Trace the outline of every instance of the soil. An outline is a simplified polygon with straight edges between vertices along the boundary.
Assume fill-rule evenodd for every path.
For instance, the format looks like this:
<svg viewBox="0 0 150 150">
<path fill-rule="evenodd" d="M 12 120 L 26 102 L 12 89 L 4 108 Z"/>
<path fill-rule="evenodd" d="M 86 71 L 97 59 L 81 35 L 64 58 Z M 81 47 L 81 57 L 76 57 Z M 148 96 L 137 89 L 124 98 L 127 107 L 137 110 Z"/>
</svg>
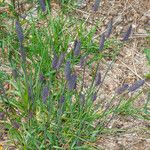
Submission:
<svg viewBox="0 0 150 150">
<path fill-rule="evenodd" d="M 102 102 L 107 100 L 111 98 L 114 94 L 115 89 L 120 86 L 124 83 L 128 83 L 130 84 L 139 79 L 144 79 L 144 75 L 150 72 L 150 67 L 148 66 L 148 62 L 144 53 L 143 54 L 144 48 L 150 48 L 150 41 L 147 41 L 146 38 L 148 36 L 147 31 L 150 31 L 150 1 L 148 0 L 138 1 L 140 0 L 104 0 L 106 1 L 101 1 L 101 3 L 98 11 L 93 14 L 92 8 L 93 4 L 93 1 L 86 1 L 83 8 L 81 10 L 80 16 L 85 17 L 86 21 L 92 23 L 96 23 L 97 20 L 101 20 L 102 22 L 100 27 L 96 36 L 97 38 L 103 31 L 104 33 L 107 24 L 111 18 L 113 18 L 114 24 L 113 31 L 113 35 L 119 39 L 120 39 L 122 35 L 127 29 L 131 23 L 133 28 L 132 35 L 129 41 L 125 44 L 112 67 L 107 76 L 105 80 L 104 85 L 100 91 L 100 93 L 106 93 L 104 94 L 100 94 L 98 100 Z M 95 144 L 99 146 L 99 149 L 112 150 L 150 150 L 150 134 L 149 121 L 145 121 L 131 117 L 123 116 L 117 116 L 108 126 L 112 129 L 122 129 L 121 133 L 117 133 L 106 135 L 101 136 L 99 140 Z M 139 108 L 143 107 L 146 99 L 147 93 L 145 93 L 135 102 L 135 107 Z M 103 60 L 100 67 L 100 71 L 101 73 L 105 72 L 107 67 L 110 62 L 107 60 Z M 150 81 L 147 80 L 145 85 L 142 89 L 150 89 Z M 92 17 L 87 18 L 91 12 L 92 13 Z"/>
</svg>

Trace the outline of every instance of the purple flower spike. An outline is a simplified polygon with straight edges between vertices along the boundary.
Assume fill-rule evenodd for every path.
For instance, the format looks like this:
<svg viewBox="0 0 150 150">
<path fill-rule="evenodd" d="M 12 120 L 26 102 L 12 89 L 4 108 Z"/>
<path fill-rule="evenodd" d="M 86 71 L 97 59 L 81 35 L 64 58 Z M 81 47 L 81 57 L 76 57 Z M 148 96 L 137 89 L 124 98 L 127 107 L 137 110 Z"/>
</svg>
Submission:
<svg viewBox="0 0 150 150">
<path fill-rule="evenodd" d="M 138 89 L 142 86 L 144 85 L 145 81 L 146 80 L 139 80 L 134 83 L 128 88 L 129 92 L 132 92 Z"/>
<path fill-rule="evenodd" d="M 32 87 L 29 87 L 28 90 L 28 97 L 30 97 L 31 99 L 32 95 L 31 97 L 32 93 Z"/>
<path fill-rule="evenodd" d="M 60 104 L 63 104 L 65 102 L 65 98 L 66 97 L 62 96 L 60 98 Z"/>
<path fill-rule="evenodd" d="M 39 0 L 39 3 L 42 10 L 44 13 L 46 11 L 46 7 L 45 0 Z"/>
<path fill-rule="evenodd" d="M 18 20 L 17 20 L 15 24 L 16 29 L 16 33 L 18 37 L 18 39 L 21 45 L 24 39 L 23 30 Z"/>
<path fill-rule="evenodd" d="M 107 31 L 105 33 L 105 37 L 108 38 L 109 38 L 112 31 L 113 20 L 111 19 L 108 24 L 107 27 Z"/>
<path fill-rule="evenodd" d="M 132 30 L 132 26 L 131 24 L 124 36 L 122 40 L 123 41 L 127 41 L 129 38 L 131 34 Z"/>
<path fill-rule="evenodd" d="M 92 100 L 95 101 L 97 98 L 97 92 L 95 92 L 92 96 Z"/>
<path fill-rule="evenodd" d="M 80 40 L 75 40 L 74 47 L 74 56 L 76 57 L 80 54 L 81 48 L 81 44 Z"/>
<path fill-rule="evenodd" d="M 45 104 L 47 98 L 49 95 L 49 90 L 47 86 L 43 88 L 42 93 L 42 99 Z"/>
<path fill-rule="evenodd" d="M 104 32 L 101 36 L 99 48 L 99 51 L 103 50 L 105 41 L 105 35 Z"/>
<path fill-rule="evenodd" d="M 77 77 L 74 73 L 69 80 L 68 83 L 68 88 L 70 91 L 76 88 L 76 83 Z"/>
<path fill-rule="evenodd" d="M 52 68 L 55 69 L 56 69 L 58 61 L 58 58 L 56 54 L 54 54 L 54 57 L 52 61 Z"/>
<path fill-rule="evenodd" d="M 71 77 L 71 66 L 70 61 L 67 61 L 65 67 L 65 75 L 67 82 Z"/>
<path fill-rule="evenodd" d="M 29 86 L 28 89 L 28 98 L 33 100 L 33 95 L 32 86 Z"/>
<path fill-rule="evenodd" d="M 93 6 L 93 10 L 96 11 L 97 11 L 100 3 L 100 0 L 95 0 L 95 2 Z"/>
<path fill-rule="evenodd" d="M 80 66 L 81 68 L 85 65 L 86 57 L 84 56 L 83 55 L 80 59 Z"/>
<path fill-rule="evenodd" d="M 26 53 L 23 45 L 21 43 L 20 45 L 20 53 L 22 61 L 25 62 L 26 60 Z"/>
<path fill-rule="evenodd" d="M 61 66 L 63 62 L 65 57 L 65 53 L 64 52 L 62 53 L 61 54 L 58 61 L 56 68 L 57 69 L 59 69 Z"/>
<path fill-rule="evenodd" d="M 0 112 L 0 120 L 3 120 L 5 115 L 4 112 Z"/>
<path fill-rule="evenodd" d="M 96 86 L 100 85 L 101 81 L 101 73 L 99 72 L 97 72 L 95 80 L 95 86 Z"/>
<path fill-rule="evenodd" d="M 129 85 L 125 83 L 126 84 L 124 84 L 116 90 L 116 92 L 117 94 L 121 94 L 127 90 L 129 86 Z"/>
<path fill-rule="evenodd" d="M 40 82 L 43 83 L 45 79 L 43 73 L 40 73 L 39 78 Z"/>
</svg>

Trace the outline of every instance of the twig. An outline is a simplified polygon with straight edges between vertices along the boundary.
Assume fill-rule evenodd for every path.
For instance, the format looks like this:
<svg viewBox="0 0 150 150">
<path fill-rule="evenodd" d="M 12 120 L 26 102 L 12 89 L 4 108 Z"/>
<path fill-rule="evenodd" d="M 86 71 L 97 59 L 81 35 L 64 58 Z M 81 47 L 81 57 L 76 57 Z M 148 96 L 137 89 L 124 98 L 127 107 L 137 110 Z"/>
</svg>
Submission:
<svg viewBox="0 0 150 150">
<path fill-rule="evenodd" d="M 142 77 L 135 72 L 128 66 L 123 62 L 122 61 L 118 59 L 118 61 L 128 68 L 131 72 L 135 74 L 138 78 L 143 79 Z M 149 85 L 146 81 L 145 84 L 149 87 L 150 87 L 150 83 Z"/>
</svg>

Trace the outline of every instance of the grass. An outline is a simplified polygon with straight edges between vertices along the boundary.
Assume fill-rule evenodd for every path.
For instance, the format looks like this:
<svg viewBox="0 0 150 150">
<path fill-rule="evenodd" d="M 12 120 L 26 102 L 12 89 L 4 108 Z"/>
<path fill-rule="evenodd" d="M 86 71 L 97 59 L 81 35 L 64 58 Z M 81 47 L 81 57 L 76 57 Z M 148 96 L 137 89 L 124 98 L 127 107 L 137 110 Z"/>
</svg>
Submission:
<svg viewBox="0 0 150 150">
<path fill-rule="evenodd" d="M 111 58 L 113 63 L 114 62 L 121 49 L 123 42 L 113 39 L 106 39 L 104 46 L 103 51 L 99 51 L 99 43 L 92 40 L 96 32 L 96 27 L 94 26 L 88 31 L 85 23 L 72 18 L 61 12 L 58 16 L 53 17 L 49 9 L 46 14 L 39 7 L 37 19 L 31 18 L 30 20 L 26 20 L 19 18 L 19 23 L 23 30 L 24 39 L 22 41 L 19 36 L 17 37 L 15 26 L 13 26 L 4 26 L 7 33 L 6 37 L 2 30 L 1 34 L 5 41 L 4 49 L 8 50 L 2 52 L 3 59 L 2 60 L 3 67 L 9 67 L 9 73 L 2 71 L 0 73 L 0 89 L 1 93 L 0 108 L 0 112 L 5 114 L 4 121 L 0 121 L 2 125 L 4 125 L 11 143 L 18 149 L 67 149 L 94 149 L 92 143 L 96 141 L 98 135 L 107 129 L 107 123 L 110 121 L 109 116 L 118 114 L 135 115 L 139 115 L 139 110 L 133 108 L 133 101 L 137 98 L 129 97 L 128 100 L 123 99 L 123 95 L 115 95 L 112 99 L 112 101 L 116 99 L 121 101 L 117 105 L 113 106 L 110 99 L 108 103 L 109 107 L 103 111 L 103 106 L 98 106 L 93 99 L 95 92 L 98 92 L 102 84 L 102 82 L 95 86 L 98 65 L 93 68 L 93 64 L 96 62 L 100 62 L 102 58 Z M 78 49 L 81 53 L 75 57 L 73 47 L 72 45 L 70 51 L 68 45 L 74 44 L 75 39 L 80 40 L 82 46 Z M 57 69 L 53 67 L 54 55 L 60 58 L 64 52 L 65 56 L 61 64 Z M 89 72 L 85 72 L 92 74 L 92 81 L 89 81 L 89 88 L 84 87 L 85 69 L 88 68 Z M 66 61 L 70 62 L 71 66 L 69 75 L 69 79 L 65 79 L 65 68 Z M 79 66 L 82 56 L 87 57 L 86 61 L 81 69 L 81 73 L 78 73 L 76 66 Z M 14 25 L 18 18 L 14 15 L 11 23 Z M 70 5 L 65 1 L 61 1 L 61 5 Z M 112 48 L 114 51 L 110 52 L 104 51 L 108 48 Z M 78 80 L 76 80 L 72 77 L 76 75 Z M 8 89 L 5 88 L 6 85 L 10 85 Z M 108 66 L 108 72 L 110 69 Z"/>
<path fill-rule="evenodd" d="M 148 65 L 150 65 L 150 50 L 148 46 L 147 48 L 145 48 L 144 52 L 146 55 L 148 61 Z M 150 77 L 150 73 L 149 73 L 144 76 L 149 79 Z M 149 40 L 150 42 L 150 37 L 147 38 L 148 43 L 150 43 Z"/>
</svg>

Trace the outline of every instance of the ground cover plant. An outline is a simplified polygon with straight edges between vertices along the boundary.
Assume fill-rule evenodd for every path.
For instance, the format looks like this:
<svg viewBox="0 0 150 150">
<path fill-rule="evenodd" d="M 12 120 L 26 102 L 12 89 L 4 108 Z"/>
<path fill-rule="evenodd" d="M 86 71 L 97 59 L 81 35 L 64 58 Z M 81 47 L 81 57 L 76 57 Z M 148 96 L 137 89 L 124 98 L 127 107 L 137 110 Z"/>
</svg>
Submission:
<svg viewBox="0 0 150 150">
<path fill-rule="evenodd" d="M 11 73 L 6 73 L 1 70 L 0 89 L 1 96 L 0 105 L 0 114 L 3 119 L 2 123 L 5 127 L 11 144 L 19 149 L 97 149 L 92 143 L 96 141 L 97 136 L 107 130 L 107 124 L 113 120 L 116 114 L 131 115 L 144 118 L 140 110 L 134 109 L 132 104 L 141 93 L 126 98 L 126 93 L 132 93 L 144 85 L 145 80 L 139 80 L 130 85 L 126 83 L 117 89 L 116 93 L 112 99 L 108 100 L 106 109 L 102 104 L 97 103 L 98 94 L 107 74 L 125 42 L 129 40 L 132 30 L 131 24 L 121 39 L 119 40 L 109 38 L 113 28 L 113 18 L 106 27 L 106 32 L 101 33 L 100 37 L 97 42 L 93 41 L 93 37 L 96 32 L 96 27 L 94 26 L 88 31 L 84 22 L 76 22 L 76 20 L 66 16 L 67 15 L 60 11 L 59 16 L 52 16 L 50 7 L 48 7 L 48 2 L 40 1 L 36 2 L 38 11 L 38 17 L 34 18 L 31 14 L 31 20 L 26 20 L 13 8 L 15 4 L 9 4 L 14 14 L 11 22 L 13 25 L 8 29 L 6 25 L 7 36 L 5 38 L 5 47 L 7 47 L 7 53 L 2 50 L 3 62 L 9 68 Z M 108 67 L 103 77 L 99 69 L 99 65 L 102 59 L 107 57 L 111 58 L 112 62 Z M 99 1 L 95 1 L 93 12 L 98 10 Z M 113 52 L 108 54 L 105 49 L 112 46 Z M 69 5 L 69 1 L 60 1 L 61 5 Z M 86 78 L 87 74 L 91 74 L 92 78 L 87 81 Z M 10 86 L 9 90 L 5 88 L 6 84 Z M 144 109 L 147 110 L 147 105 Z M 114 100 L 116 103 L 114 106 Z"/>
</svg>

